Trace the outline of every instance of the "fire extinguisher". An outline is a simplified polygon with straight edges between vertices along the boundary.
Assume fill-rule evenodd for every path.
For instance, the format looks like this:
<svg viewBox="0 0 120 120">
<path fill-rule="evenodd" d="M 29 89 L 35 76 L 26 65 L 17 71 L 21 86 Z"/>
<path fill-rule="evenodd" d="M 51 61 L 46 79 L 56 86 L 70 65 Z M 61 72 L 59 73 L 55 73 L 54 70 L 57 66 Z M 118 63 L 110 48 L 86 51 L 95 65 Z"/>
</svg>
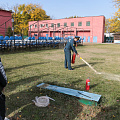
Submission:
<svg viewBox="0 0 120 120">
<path fill-rule="evenodd" d="M 71 63 L 74 64 L 75 62 L 76 54 L 74 53 L 73 52 L 72 59 Z"/>
<path fill-rule="evenodd" d="M 90 88 L 90 79 L 88 79 L 90 78 L 86 79 L 86 90 L 89 90 Z"/>
</svg>

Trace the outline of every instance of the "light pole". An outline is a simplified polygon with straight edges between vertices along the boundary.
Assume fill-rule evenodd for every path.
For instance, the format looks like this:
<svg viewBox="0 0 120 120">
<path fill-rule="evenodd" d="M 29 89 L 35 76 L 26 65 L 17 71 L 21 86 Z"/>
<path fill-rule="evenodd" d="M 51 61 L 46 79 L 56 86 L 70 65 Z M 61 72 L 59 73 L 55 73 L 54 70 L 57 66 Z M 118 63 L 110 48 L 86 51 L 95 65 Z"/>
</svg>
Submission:
<svg viewBox="0 0 120 120">
<path fill-rule="evenodd" d="M 6 35 L 6 21 L 5 23 L 5 37 Z"/>
<path fill-rule="evenodd" d="M 14 19 L 12 17 L 12 27 L 14 40 L 14 48 L 15 46 L 15 42 L 14 31 Z"/>
<path fill-rule="evenodd" d="M 14 35 L 14 19 L 12 17 L 12 25 L 13 37 Z"/>
</svg>

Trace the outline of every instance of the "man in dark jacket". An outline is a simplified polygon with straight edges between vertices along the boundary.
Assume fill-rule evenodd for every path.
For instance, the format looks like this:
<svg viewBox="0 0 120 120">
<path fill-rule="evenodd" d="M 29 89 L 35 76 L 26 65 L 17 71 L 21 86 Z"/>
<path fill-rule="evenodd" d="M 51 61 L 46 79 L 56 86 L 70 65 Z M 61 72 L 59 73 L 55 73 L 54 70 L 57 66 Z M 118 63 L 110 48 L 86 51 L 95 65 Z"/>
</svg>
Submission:
<svg viewBox="0 0 120 120">
<path fill-rule="evenodd" d="M 1 92 L 3 92 L 3 90 L 7 84 L 7 78 L 5 73 L 4 68 L 1 61 L 1 57 L 0 59 L 0 120 L 4 120 L 5 116 L 5 95 Z"/>
<path fill-rule="evenodd" d="M 80 37 L 76 36 L 75 37 L 74 39 L 69 39 L 64 49 L 65 57 L 65 68 L 67 68 L 67 62 L 68 64 L 68 70 L 73 70 L 71 66 L 71 50 L 76 53 L 77 56 L 80 57 L 79 54 L 78 55 L 76 48 L 75 50 L 75 45 L 76 41 L 78 41 Z"/>
</svg>

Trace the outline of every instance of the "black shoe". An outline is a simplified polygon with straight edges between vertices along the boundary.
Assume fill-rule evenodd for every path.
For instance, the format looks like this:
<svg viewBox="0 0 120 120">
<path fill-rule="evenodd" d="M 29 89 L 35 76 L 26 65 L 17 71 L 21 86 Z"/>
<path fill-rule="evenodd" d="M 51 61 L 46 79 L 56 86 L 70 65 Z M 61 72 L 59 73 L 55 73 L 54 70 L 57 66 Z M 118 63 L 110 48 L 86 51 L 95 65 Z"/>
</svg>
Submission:
<svg viewBox="0 0 120 120">
<path fill-rule="evenodd" d="M 70 69 L 68 70 L 72 70 L 74 69 Z"/>
</svg>

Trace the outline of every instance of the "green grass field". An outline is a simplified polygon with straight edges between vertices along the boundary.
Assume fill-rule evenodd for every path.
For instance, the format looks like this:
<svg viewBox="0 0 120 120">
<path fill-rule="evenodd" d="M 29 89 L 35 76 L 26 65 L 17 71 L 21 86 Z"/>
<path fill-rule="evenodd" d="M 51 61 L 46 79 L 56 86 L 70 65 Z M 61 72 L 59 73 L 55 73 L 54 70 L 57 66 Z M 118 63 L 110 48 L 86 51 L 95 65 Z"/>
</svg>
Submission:
<svg viewBox="0 0 120 120">
<path fill-rule="evenodd" d="M 0 56 L 5 69 L 8 80 L 8 84 L 6 88 L 4 93 L 6 96 L 6 116 L 12 120 L 119 120 L 120 114 L 120 44 L 86 44 L 83 46 L 79 46 L 76 48 L 81 57 L 87 61 L 97 71 L 103 73 L 100 75 L 96 74 L 93 70 L 88 67 L 83 61 L 78 58 L 76 58 L 75 64 L 71 66 L 75 69 L 71 71 L 64 69 L 64 49 L 41 50 L 33 51 L 28 51 L 6 54 L 8 53 L 1 54 Z M 43 82 L 54 85 L 66 87 L 71 88 L 78 90 L 85 91 L 85 84 L 88 77 L 90 78 L 90 84 L 91 88 L 90 88 L 89 92 L 98 94 L 102 95 L 100 102 L 98 106 L 90 106 L 81 104 L 78 100 L 78 98 L 55 92 L 38 88 L 35 86 Z M 46 95 L 56 100 L 54 101 L 50 101 L 50 105 L 44 108 L 40 108 L 35 106 L 32 101 L 37 96 L 46 96 Z"/>
</svg>

